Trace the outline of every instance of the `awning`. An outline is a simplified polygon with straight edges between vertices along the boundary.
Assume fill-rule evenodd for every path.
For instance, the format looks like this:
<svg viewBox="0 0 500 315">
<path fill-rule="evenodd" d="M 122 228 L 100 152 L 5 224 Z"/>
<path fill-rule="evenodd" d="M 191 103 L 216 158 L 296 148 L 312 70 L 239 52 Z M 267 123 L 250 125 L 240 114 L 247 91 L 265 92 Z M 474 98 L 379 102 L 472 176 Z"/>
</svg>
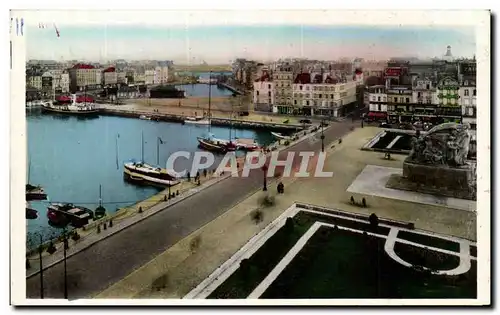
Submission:
<svg viewBox="0 0 500 315">
<path fill-rule="evenodd" d="M 383 112 L 369 112 L 367 116 L 371 118 L 385 118 L 387 115 L 387 113 Z"/>
</svg>

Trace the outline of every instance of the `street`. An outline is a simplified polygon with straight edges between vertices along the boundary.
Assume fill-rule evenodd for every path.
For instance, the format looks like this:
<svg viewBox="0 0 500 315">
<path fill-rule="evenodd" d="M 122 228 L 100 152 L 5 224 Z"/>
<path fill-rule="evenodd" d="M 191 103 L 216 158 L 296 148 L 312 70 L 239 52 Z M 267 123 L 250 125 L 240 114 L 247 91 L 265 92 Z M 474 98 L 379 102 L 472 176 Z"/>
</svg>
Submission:
<svg viewBox="0 0 500 315">
<path fill-rule="evenodd" d="M 250 194 L 263 186 L 263 171 L 258 169 L 250 171 L 250 176 L 246 178 L 237 177 L 228 179 L 210 187 L 183 201 L 99 242 L 71 257 L 67 261 L 68 299 L 88 298 L 120 280 L 167 249 L 171 246 L 203 225 L 221 215 Z M 44 298 L 63 298 L 64 284 L 64 276 L 63 261 L 44 271 Z M 325 148 L 331 142 L 349 132 L 351 127 L 360 123 L 353 123 L 349 119 L 343 122 L 330 122 L 331 127 L 324 132 L 324 138 Z M 284 159 L 288 151 L 321 151 L 321 141 L 305 141 L 280 153 L 280 158 Z M 40 278 L 38 274 L 27 279 L 27 298 L 40 298 Z M 300 163 L 301 158 L 296 154 L 293 161 L 294 167 Z M 268 189 L 276 189 L 274 184 Z"/>
</svg>

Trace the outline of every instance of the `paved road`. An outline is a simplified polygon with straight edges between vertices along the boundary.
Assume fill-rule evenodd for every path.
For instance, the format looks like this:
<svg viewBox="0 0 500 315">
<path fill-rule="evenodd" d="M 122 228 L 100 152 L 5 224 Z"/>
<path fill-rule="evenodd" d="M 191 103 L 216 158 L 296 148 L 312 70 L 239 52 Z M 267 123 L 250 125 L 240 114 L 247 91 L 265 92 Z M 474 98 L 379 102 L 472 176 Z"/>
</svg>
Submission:
<svg viewBox="0 0 500 315">
<path fill-rule="evenodd" d="M 68 294 L 70 299 L 89 297 L 99 292 L 128 275 L 134 270 L 146 263 L 195 230 L 219 216 L 257 189 L 263 186 L 263 172 L 259 170 L 251 170 L 249 178 L 230 178 L 212 186 L 183 201 L 99 242 L 68 259 L 67 264 Z M 44 288 L 45 298 L 63 298 L 64 278 L 63 262 L 61 262 L 44 271 Z M 335 123 L 325 132 L 325 143 L 331 142 L 347 133 L 352 125 L 349 119 L 347 122 Z M 40 298 L 40 278 L 38 274 L 27 279 L 27 298 Z M 288 151 L 317 151 L 321 149 L 321 141 L 312 142 L 307 140 L 280 153 L 280 157 Z M 293 164 L 301 163 L 297 154 Z"/>
</svg>

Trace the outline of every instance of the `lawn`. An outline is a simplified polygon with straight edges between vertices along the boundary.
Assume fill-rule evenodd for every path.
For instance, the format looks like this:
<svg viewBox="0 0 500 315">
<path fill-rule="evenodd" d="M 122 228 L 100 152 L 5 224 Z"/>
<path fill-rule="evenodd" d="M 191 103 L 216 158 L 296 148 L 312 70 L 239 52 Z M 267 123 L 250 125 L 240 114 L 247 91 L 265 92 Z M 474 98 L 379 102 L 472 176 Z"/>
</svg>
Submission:
<svg viewBox="0 0 500 315">
<path fill-rule="evenodd" d="M 206 298 L 218 299 L 222 298 L 231 299 L 243 299 L 247 297 L 269 273 L 295 244 L 300 238 L 315 222 L 319 221 L 332 224 L 338 224 L 342 226 L 358 229 L 364 229 L 372 231 L 379 234 L 386 235 L 389 233 L 389 228 L 381 227 L 372 228 L 367 224 L 360 222 L 318 214 L 301 211 L 293 218 L 293 228 L 289 229 L 285 226 L 279 230 L 245 262 L 243 268 L 239 268 L 223 283 Z"/>
<path fill-rule="evenodd" d="M 459 252 L 460 248 L 459 243 L 440 238 L 427 235 L 420 234 L 403 231 L 398 231 L 398 238 L 428 246 L 444 249 L 455 252 Z"/>
<path fill-rule="evenodd" d="M 321 227 L 292 261 L 264 293 L 260 298 L 281 298 L 286 299 L 315 298 L 476 298 L 476 263 L 472 260 L 472 266 L 468 273 L 458 276 L 450 276 L 438 275 L 406 267 L 395 261 L 386 254 L 384 250 L 385 239 L 328 227 Z M 409 262 L 417 264 L 422 263 L 429 267 L 440 269 L 448 269 L 456 267 L 458 261 L 453 257 L 423 253 L 424 249 L 414 247 L 397 242 L 396 252 Z"/>
</svg>

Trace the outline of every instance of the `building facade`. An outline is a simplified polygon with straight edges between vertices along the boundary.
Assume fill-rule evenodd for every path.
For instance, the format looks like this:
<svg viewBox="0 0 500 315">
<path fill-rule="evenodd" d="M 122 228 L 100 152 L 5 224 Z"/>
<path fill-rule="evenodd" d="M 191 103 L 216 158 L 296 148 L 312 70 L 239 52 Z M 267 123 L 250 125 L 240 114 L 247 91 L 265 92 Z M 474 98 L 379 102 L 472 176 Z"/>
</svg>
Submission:
<svg viewBox="0 0 500 315">
<path fill-rule="evenodd" d="M 293 105 L 292 99 L 293 93 L 292 86 L 293 80 L 294 73 L 293 75 L 292 67 L 288 64 L 284 64 L 276 67 L 275 71 L 272 75 L 273 80 L 275 89 L 275 102 L 273 108 L 273 113 L 284 114 L 292 114 L 294 110 Z"/>
<path fill-rule="evenodd" d="M 151 85 L 155 84 L 155 70 L 153 69 L 147 69 L 149 70 L 145 70 L 145 84 L 147 85 Z"/>
<path fill-rule="evenodd" d="M 385 117 L 387 113 L 387 97 L 385 85 L 375 85 L 366 88 L 366 90 L 368 101 L 368 108 L 369 112 L 382 113 L 377 115 L 372 116 Z"/>
<path fill-rule="evenodd" d="M 261 78 L 257 79 L 253 86 L 253 102 L 255 110 L 268 112 L 272 111 L 274 105 L 275 99 L 275 89 L 274 82 L 271 81 L 270 75 L 266 72 L 264 72 Z"/>
<path fill-rule="evenodd" d="M 463 60 L 458 63 L 458 73 L 460 85 L 459 94 L 460 98 L 460 102 L 462 109 L 462 118 L 464 123 L 469 123 L 473 132 L 473 138 L 475 139 L 476 135 L 477 123 L 477 108 L 476 99 L 477 95 L 476 82 L 476 60 L 475 59 L 471 60 Z"/>
<path fill-rule="evenodd" d="M 112 86 L 118 84 L 118 76 L 115 67 L 109 67 L 103 71 L 103 85 L 106 86 Z"/>
<path fill-rule="evenodd" d="M 72 92 L 81 91 L 87 90 L 98 89 L 102 88 L 102 70 L 97 68 L 92 65 L 82 64 L 76 64 L 69 70 L 70 80 L 70 89 Z"/>
<path fill-rule="evenodd" d="M 126 73 L 127 72 L 121 71 L 117 72 L 116 71 L 117 77 L 117 83 L 120 84 L 128 84 L 128 81 Z"/>
<path fill-rule="evenodd" d="M 48 71 L 41 76 L 42 82 L 42 89 L 41 87 L 42 97 L 45 99 L 54 99 L 55 95 L 53 74 Z"/>
<path fill-rule="evenodd" d="M 455 78 L 449 77 L 444 77 L 438 82 L 437 89 L 438 107 L 436 113 L 436 115 L 443 118 L 443 122 L 456 122 L 460 123 L 462 119 L 462 107 L 459 100 L 460 96 L 460 91 L 459 82 Z"/>
<path fill-rule="evenodd" d="M 40 90 L 42 89 L 42 76 L 40 75 L 33 75 L 27 77 L 27 84 L 31 87 L 35 89 Z"/>
<path fill-rule="evenodd" d="M 169 81 L 169 68 L 167 67 L 161 67 L 159 66 L 155 68 L 155 73 L 156 82 L 153 83 L 162 85 L 168 83 Z"/>
</svg>

